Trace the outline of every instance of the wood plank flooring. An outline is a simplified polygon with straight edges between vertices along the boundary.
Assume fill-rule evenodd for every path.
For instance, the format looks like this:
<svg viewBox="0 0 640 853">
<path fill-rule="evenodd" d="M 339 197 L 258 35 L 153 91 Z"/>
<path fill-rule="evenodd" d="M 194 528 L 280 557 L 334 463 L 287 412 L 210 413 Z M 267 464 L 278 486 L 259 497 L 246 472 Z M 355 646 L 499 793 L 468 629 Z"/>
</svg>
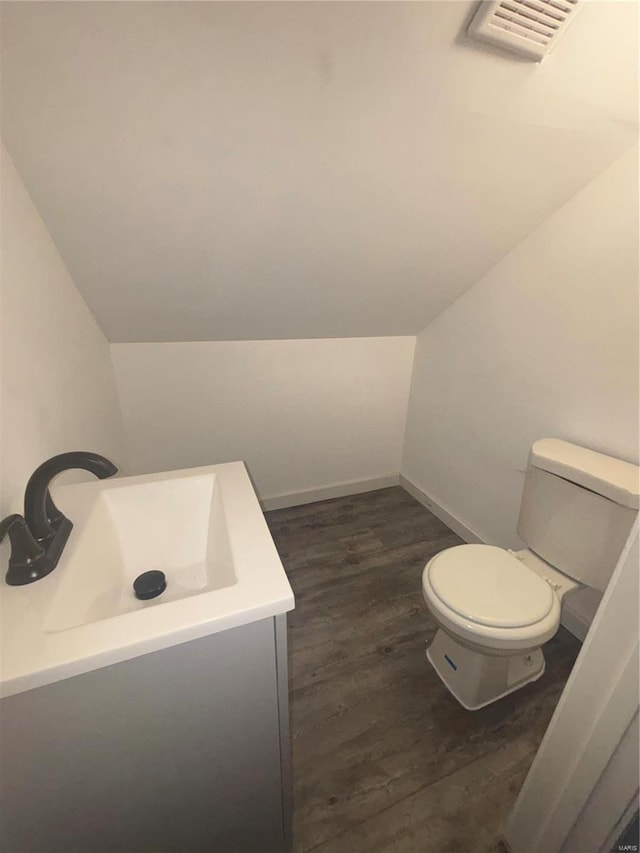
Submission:
<svg viewBox="0 0 640 853">
<path fill-rule="evenodd" d="M 581 645 L 563 628 L 545 648 L 547 670 L 540 680 L 480 711 L 467 712 L 450 696 L 425 658 L 425 648 L 437 629 L 422 600 L 420 578 L 425 562 L 437 552 L 462 541 L 400 487 L 269 512 L 266 517 L 296 596 L 296 609 L 288 617 L 294 785 L 294 853 L 492 853 L 497 850 L 500 828 L 517 795 Z"/>
</svg>

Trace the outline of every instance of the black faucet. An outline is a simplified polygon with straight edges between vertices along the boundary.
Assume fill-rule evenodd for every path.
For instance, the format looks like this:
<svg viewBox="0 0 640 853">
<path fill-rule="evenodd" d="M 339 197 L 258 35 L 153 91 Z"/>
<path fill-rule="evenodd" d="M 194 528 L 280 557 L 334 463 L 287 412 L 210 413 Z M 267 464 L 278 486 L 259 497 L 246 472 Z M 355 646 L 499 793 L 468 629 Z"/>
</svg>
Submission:
<svg viewBox="0 0 640 853">
<path fill-rule="evenodd" d="M 56 507 L 49 494 L 49 486 L 53 478 L 63 471 L 71 469 L 85 469 L 101 479 L 113 476 L 119 469 L 104 457 L 92 452 L 75 451 L 58 455 L 41 464 L 31 476 L 26 487 L 24 503 L 24 515 L 27 525 L 34 536 L 41 542 L 54 536 L 67 519 Z"/>
<path fill-rule="evenodd" d="M 9 516 L 0 523 L 0 541 L 9 533 L 12 550 L 6 581 L 8 585 L 21 585 L 33 582 L 47 575 L 56 567 L 73 526 L 72 522 L 56 507 L 49 493 L 49 485 L 55 476 L 65 470 L 79 468 L 89 471 L 99 478 L 104 479 L 117 473 L 117 467 L 103 456 L 90 452 L 75 451 L 58 455 L 41 464 L 30 477 L 26 488 L 24 504 L 24 518 L 16 514 Z"/>
</svg>

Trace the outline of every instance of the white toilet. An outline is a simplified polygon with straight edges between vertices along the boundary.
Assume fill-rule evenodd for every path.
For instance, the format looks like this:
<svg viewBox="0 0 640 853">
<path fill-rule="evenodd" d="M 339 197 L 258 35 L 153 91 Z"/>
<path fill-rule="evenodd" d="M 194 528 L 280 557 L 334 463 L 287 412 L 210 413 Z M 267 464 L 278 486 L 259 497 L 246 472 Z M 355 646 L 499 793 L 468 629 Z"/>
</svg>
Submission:
<svg viewBox="0 0 640 853">
<path fill-rule="evenodd" d="M 529 458 L 516 532 L 529 548 L 518 553 L 483 544 L 462 545 L 442 551 L 427 562 L 421 579 L 425 602 L 440 627 L 427 651 L 428 659 L 449 690 L 465 708 L 476 711 L 543 675 L 545 665 L 541 646 L 555 635 L 560 623 L 562 598 L 568 593 L 586 586 L 604 592 L 638 512 L 640 469 L 636 466 L 560 440 L 547 439 L 534 442 Z"/>
</svg>

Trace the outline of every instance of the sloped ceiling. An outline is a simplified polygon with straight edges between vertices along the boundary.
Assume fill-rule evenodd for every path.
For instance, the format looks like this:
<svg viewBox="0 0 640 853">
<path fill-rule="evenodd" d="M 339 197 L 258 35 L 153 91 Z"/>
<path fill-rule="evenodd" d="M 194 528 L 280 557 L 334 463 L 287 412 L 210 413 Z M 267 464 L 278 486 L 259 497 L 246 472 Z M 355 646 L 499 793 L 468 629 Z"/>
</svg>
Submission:
<svg viewBox="0 0 640 853">
<path fill-rule="evenodd" d="M 294 3 L 170 2 L 3 2 L 2 129 L 5 142 L 78 286 L 110 341 L 222 340 L 415 334 L 470 286 L 517 242 L 634 143 L 637 132 L 637 5 L 633 2 L 589 2 L 553 55 L 539 66 L 475 44 L 460 35 L 475 7 L 467 2 Z"/>
</svg>

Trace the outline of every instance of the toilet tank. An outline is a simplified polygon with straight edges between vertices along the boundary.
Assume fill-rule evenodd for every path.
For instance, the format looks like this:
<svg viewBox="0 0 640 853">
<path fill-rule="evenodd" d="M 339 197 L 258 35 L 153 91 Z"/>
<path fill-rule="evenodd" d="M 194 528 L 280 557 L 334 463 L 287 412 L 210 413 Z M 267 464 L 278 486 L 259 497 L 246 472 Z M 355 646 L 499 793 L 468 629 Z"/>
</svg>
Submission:
<svg viewBox="0 0 640 853">
<path fill-rule="evenodd" d="M 640 470 L 637 466 L 561 440 L 545 439 L 534 442 L 530 452 L 517 527 L 518 534 L 531 550 L 565 574 L 594 589 L 604 591 L 626 541 L 638 511 Z"/>
</svg>

